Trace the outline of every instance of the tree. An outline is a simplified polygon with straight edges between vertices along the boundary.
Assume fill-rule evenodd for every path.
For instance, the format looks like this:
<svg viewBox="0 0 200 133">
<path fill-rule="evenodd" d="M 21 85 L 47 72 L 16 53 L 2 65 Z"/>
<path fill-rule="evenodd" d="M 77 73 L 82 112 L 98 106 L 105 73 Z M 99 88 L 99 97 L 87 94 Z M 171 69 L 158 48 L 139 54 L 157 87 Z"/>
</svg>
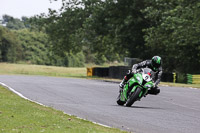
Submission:
<svg viewBox="0 0 200 133">
<path fill-rule="evenodd" d="M 41 15 L 34 18 L 37 25 L 36 26 L 40 25 L 40 29 L 48 34 L 52 42 L 52 48 L 59 56 L 63 56 L 83 52 L 86 57 L 87 62 L 91 61 L 100 64 L 107 61 L 119 60 L 126 56 L 127 56 L 145 59 L 150 58 L 154 55 L 159 55 L 163 58 L 165 71 L 194 72 L 200 64 L 199 55 L 199 36 L 200 28 L 199 10 L 200 5 L 198 1 L 192 0 L 189 1 L 185 0 L 155 0 L 151 1 L 147 0 L 103 0 L 63 0 L 63 5 L 60 10 L 61 12 L 50 10 L 48 15 Z"/>
<path fill-rule="evenodd" d="M 197 69 L 200 65 L 200 49 L 199 45 L 200 43 L 200 39 L 198 36 L 200 33 L 200 20 L 199 16 L 200 8 L 200 2 L 192 0 L 193 1 L 181 0 L 156 0 L 149 6 L 144 10 L 145 15 L 151 22 L 152 26 L 144 30 L 146 33 L 145 39 L 146 43 L 149 48 L 149 52 L 157 54 L 162 56 L 164 60 L 164 65 L 168 72 L 169 71 L 190 72 L 197 73 Z"/>
<path fill-rule="evenodd" d="M 48 16 L 38 16 L 35 20 L 43 27 L 45 27 L 47 33 L 50 37 L 53 42 L 54 40 L 53 46 L 55 51 L 62 54 L 66 52 L 70 52 L 77 53 L 83 49 L 88 61 L 91 56 L 87 54 L 92 54 L 95 58 L 91 60 L 97 61 L 96 63 L 102 63 L 106 61 L 120 60 L 123 56 L 142 57 L 146 56 L 140 50 L 145 48 L 142 29 L 147 27 L 148 24 L 143 17 L 140 9 L 145 7 L 145 1 L 133 0 L 124 1 L 120 0 L 115 1 L 111 0 L 102 1 L 100 0 L 73 0 L 67 1 L 63 0 L 63 5 L 61 8 L 61 13 L 57 12 L 53 10 L 49 10 Z"/>
<path fill-rule="evenodd" d="M 3 23 L 6 23 L 6 26 L 7 28 L 17 30 L 25 28 L 24 21 L 23 23 L 20 19 L 14 18 L 11 16 L 7 15 L 3 15 Z"/>
<path fill-rule="evenodd" d="M 15 34 L 14 34 L 7 29 L 3 27 L 0 26 L 0 61 L 3 62 L 15 62 L 21 59 L 21 48 L 19 44 L 19 42 L 16 37 Z"/>
<path fill-rule="evenodd" d="M 49 39 L 46 33 L 35 31 L 31 31 L 28 29 L 21 29 L 23 30 L 19 30 L 13 31 L 16 35 L 20 45 L 22 48 L 22 57 L 21 61 L 28 63 L 42 65 L 47 65 L 66 66 L 76 66 L 76 67 L 80 66 L 84 66 L 84 57 L 81 53 L 75 54 L 66 54 L 65 52 L 64 56 L 60 56 L 53 52 L 50 44 L 52 43 Z"/>
<path fill-rule="evenodd" d="M 41 32 L 32 32 L 27 29 L 22 29 L 24 30 L 18 30 L 13 32 L 16 34 L 22 48 L 22 61 L 29 62 L 33 64 L 46 65 L 52 64 L 50 62 L 48 48 L 48 42 L 49 44 L 48 38 L 46 34 Z"/>
</svg>

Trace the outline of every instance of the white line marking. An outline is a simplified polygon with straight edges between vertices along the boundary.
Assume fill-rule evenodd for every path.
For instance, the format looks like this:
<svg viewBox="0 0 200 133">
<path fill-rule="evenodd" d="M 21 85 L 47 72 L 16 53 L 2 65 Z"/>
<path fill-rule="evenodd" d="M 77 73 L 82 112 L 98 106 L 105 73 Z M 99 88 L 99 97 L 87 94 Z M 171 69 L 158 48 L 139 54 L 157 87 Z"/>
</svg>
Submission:
<svg viewBox="0 0 200 133">
<path fill-rule="evenodd" d="M 159 85 L 162 86 L 169 87 L 169 85 Z"/>
<path fill-rule="evenodd" d="M 43 106 L 47 107 L 47 106 L 43 104 L 36 101 L 30 99 L 26 97 L 20 93 L 16 91 L 12 88 L 1 82 L 0 81 L 0 85 L 1 85 L 7 88 L 11 91 L 18 95 L 19 96 L 24 99 L 38 104 Z"/>
<path fill-rule="evenodd" d="M 191 89 L 197 89 L 199 88 L 188 87 Z"/>
<path fill-rule="evenodd" d="M 4 86 L 4 87 L 9 89 L 11 91 L 19 96 L 24 99 L 35 103 L 45 107 L 49 107 L 45 105 L 36 101 L 30 99 L 26 97 L 12 88 L 1 82 L 0 81 L 0 85 Z M 76 118 L 88 121 L 89 120 L 87 120 L 83 118 L 78 117 L 70 114 L 65 113 L 67 112 L 61 111 L 65 114 L 67 114 L 67 115 L 76 117 Z M 110 128 L 112 127 L 99 123 L 95 122 L 91 122 L 93 123 L 104 127 Z"/>
</svg>

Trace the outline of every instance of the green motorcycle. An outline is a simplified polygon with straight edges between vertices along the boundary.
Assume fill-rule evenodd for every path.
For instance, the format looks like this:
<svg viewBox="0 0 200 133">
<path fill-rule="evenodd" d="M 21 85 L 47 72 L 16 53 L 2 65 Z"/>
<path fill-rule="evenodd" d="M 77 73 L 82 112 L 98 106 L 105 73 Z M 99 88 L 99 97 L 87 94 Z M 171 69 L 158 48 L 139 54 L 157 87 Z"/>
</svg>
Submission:
<svg viewBox="0 0 200 133">
<path fill-rule="evenodd" d="M 130 107 L 135 101 L 140 100 L 144 95 L 145 97 L 147 93 L 149 88 L 153 87 L 152 75 L 153 73 L 151 69 L 149 68 L 142 68 L 136 71 L 138 72 L 132 75 L 134 76 L 128 80 L 122 89 L 120 89 L 120 93 L 117 99 L 118 106 L 119 105 L 124 105 Z"/>
</svg>

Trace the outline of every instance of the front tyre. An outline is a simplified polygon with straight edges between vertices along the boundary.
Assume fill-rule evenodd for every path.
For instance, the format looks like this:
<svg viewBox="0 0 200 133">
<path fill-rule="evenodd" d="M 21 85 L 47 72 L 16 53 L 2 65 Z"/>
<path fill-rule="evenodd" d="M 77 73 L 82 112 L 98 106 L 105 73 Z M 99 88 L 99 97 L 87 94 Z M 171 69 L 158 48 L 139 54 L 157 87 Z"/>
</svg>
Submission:
<svg viewBox="0 0 200 133">
<path fill-rule="evenodd" d="M 141 92 L 142 91 L 140 87 L 136 88 L 135 92 L 133 92 L 128 100 L 127 99 L 126 106 L 129 107 L 139 98 L 139 95 Z"/>
<path fill-rule="evenodd" d="M 117 101 L 116 101 L 118 105 L 122 105 L 121 106 L 125 104 L 125 102 L 120 100 L 121 92 L 117 98 Z"/>
</svg>

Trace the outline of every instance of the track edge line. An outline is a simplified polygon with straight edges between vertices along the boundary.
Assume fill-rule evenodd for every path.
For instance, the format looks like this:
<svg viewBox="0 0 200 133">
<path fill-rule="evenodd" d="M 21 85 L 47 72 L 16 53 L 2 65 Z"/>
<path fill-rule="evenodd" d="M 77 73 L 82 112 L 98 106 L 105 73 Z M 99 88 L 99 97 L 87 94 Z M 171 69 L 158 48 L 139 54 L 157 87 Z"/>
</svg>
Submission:
<svg viewBox="0 0 200 133">
<path fill-rule="evenodd" d="M 36 101 L 30 99 L 26 97 L 12 88 L 5 84 L 1 82 L 0 81 L 0 85 L 8 89 L 19 96 L 24 99 L 35 103 L 45 107 L 50 107 L 43 104 Z M 110 128 L 112 127 L 96 122 L 90 121 L 91 122 L 97 125 L 98 125 L 105 127 Z M 75 116 L 76 118 L 89 121 L 88 119 L 81 118 L 77 116 Z M 63 113 L 69 115 L 69 116 L 73 116 L 75 115 L 69 114 L 65 113 L 67 112 L 62 111 Z M 60 109 L 59 111 L 61 111 Z"/>
</svg>

